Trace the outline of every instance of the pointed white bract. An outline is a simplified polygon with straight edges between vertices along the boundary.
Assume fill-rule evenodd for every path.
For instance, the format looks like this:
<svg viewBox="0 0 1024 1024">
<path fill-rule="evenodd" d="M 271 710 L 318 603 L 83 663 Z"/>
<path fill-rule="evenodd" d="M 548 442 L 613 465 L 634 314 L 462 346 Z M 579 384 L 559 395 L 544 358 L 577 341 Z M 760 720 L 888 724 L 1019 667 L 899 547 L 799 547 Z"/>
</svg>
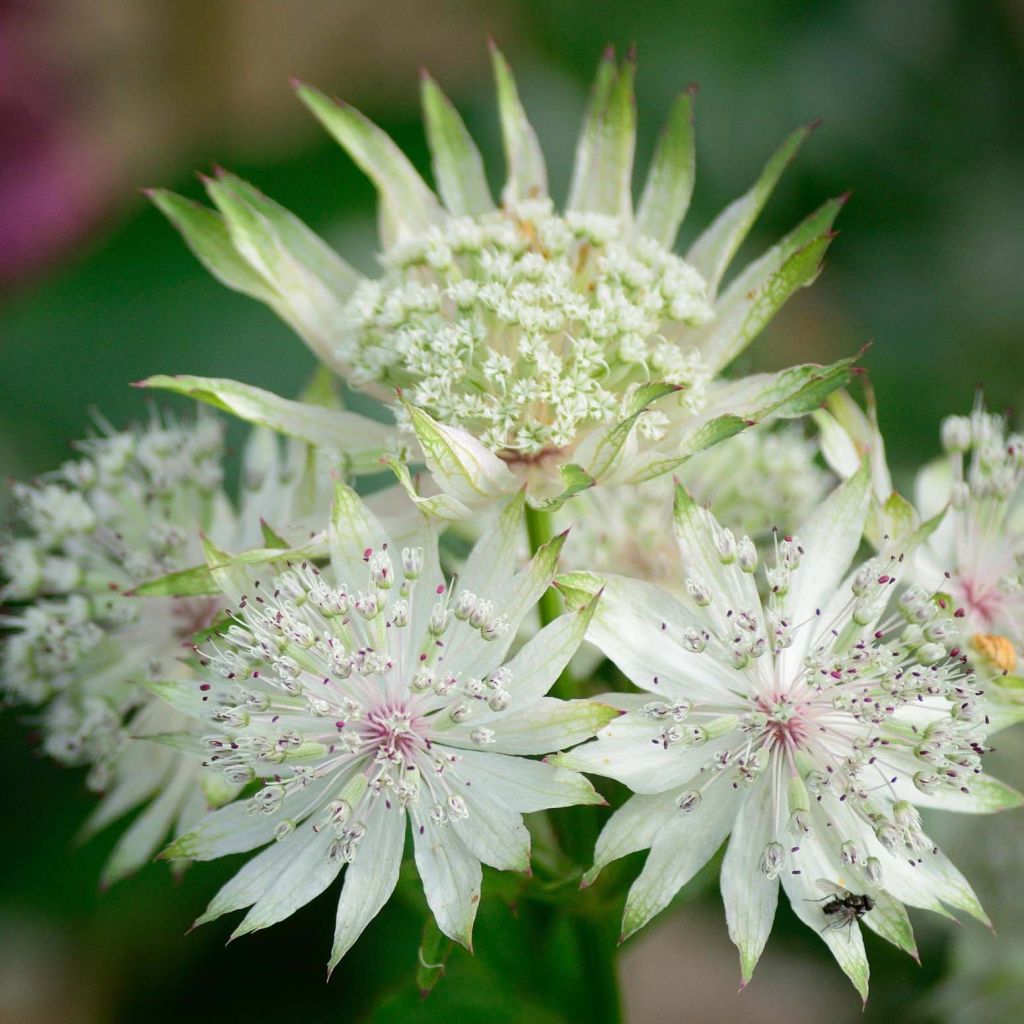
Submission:
<svg viewBox="0 0 1024 1024">
<path fill-rule="evenodd" d="M 955 607 L 944 597 L 902 587 L 905 567 L 898 554 L 851 568 L 869 505 L 869 477 L 866 467 L 832 493 L 794 536 L 777 537 L 775 556 L 764 570 L 767 597 L 762 600 L 755 582 L 758 557 L 749 537 L 737 538 L 680 489 L 675 510 L 684 595 L 678 599 L 640 580 L 580 573 L 560 578 L 559 584 L 573 603 L 602 588 L 604 592 L 587 635 L 646 695 L 616 697 L 630 712 L 606 726 L 595 740 L 553 760 L 562 766 L 617 778 L 639 793 L 611 818 L 599 843 L 592 879 L 603 865 L 631 850 L 650 846 L 649 860 L 627 897 L 623 932 L 630 935 L 663 908 L 730 834 L 721 881 L 730 932 L 740 951 L 744 981 L 748 980 L 769 933 L 780 881 L 798 916 L 820 933 L 858 989 L 866 994 L 868 970 L 859 932 L 861 922 L 911 953 L 915 948 L 903 904 L 941 910 L 946 906 L 986 919 L 967 883 L 924 833 L 918 806 L 980 812 L 1020 805 L 1020 795 L 980 772 L 987 728 L 983 685 L 952 642 Z M 619 833 L 639 800 L 646 818 L 637 843 Z M 871 900 L 854 914 L 841 901 L 843 892 Z"/>
<path fill-rule="evenodd" d="M 522 497 L 516 499 L 499 522 L 481 538 L 456 586 L 442 577 L 433 530 L 425 526 L 416 544 L 397 546 L 354 492 L 339 484 L 331 527 L 331 564 L 321 569 L 307 561 L 281 566 L 278 574 L 253 578 L 233 609 L 234 623 L 201 650 L 202 679 L 181 682 L 163 695 L 205 722 L 205 764 L 229 785 L 261 784 L 253 796 L 214 812 L 173 844 L 164 856 L 207 859 L 276 842 L 253 859 L 214 899 L 204 921 L 230 910 L 250 908 L 236 934 L 268 926 L 318 895 L 345 868 L 332 963 L 336 964 L 392 893 L 410 825 L 417 868 L 439 929 L 468 946 L 480 894 L 481 866 L 528 871 L 529 838 L 522 812 L 602 800 L 581 775 L 522 757 L 566 748 L 590 737 L 619 712 L 591 701 L 561 701 L 545 697 L 582 640 L 593 606 L 558 617 L 509 657 L 516 630 L 552 581 L 562 539 L 552 540 L 517 574 L 506 520 L 522 518 Z"/>
<path fill-rule="evenodd" d="M 667 472 L 694 453 L 767 417 L 804 415 L 849 377 L 849 365 L 807 366 L 724 385 L 721 374 L 795 290 L 815 280 L 843 198 L 826 203 L 719 292 L 719 284 L 777 181 L 811 129 L 796 130 L 770 159 L 752 188 L 699 235 L 686 259 L 671 251 L 694 185 L 693 94 L 685 91 L 671 111 L 636 212 L 631 187 L 635 141 L 634 64 L 606 55 L 600 65 L 579 142 L 568 204 L 558 211 L 548 193 L 543 157 L 503 56 L 493 51 L 508 177 L 498 205 L 490 195 L 480 155 L 455 108 L 428 75 L 423 80 L 424 113 L 438 195 L 431 190 L 394 142 L 359 112 L 304 85 L 298 95 L 378 188 L 381 218 L 381 277 L 364 280 L 300 222 L 240 179 L 222 171 L 206 184 L 215 212 L 160 190 L 151 194 L 201 260 L 225 284 L 266 302 L 299 332 L 322 361 L 353 385 L 392 405 L 415 458 L 421 455 L 448 500 L 420 507 L 449 519 L 512 495 L 525 482 L 532 505 L 555 502 L 599 481 L 634 482 Z M 198 397 L 217 402 L 225 381 L 191 388 Z M 266 423 L 255 404 L 232 402 L 233 412 Z M 311 441 L 300 418 L 291 416 L 284 428 Z M 358 440 L 339 436 L 339 448 Z M 161 377 L 152 386 L 174 386 Z"/>
<path fill-rule="evenodd" d="M 205 807 L 232 797 L 219 775 L 199 772 L 196 757 L 132 737 L 171 734 L 188 729 L 188 719 L 158 700 L 146 686 L 181 674 L 194 635 L 212 624 L 225 606 L 217 595 L 138 597 L 129 593 L 145 581 L 204 561 L 200 530 L 223 545 L 251 548 L 260 537 L 260 516 L 294 542 L 309 536 L 308 516 L 325 516 L 330 499 L 318 477 L 328 466 L 294 443 L 286 456 L 277 437 L 257 431 L 246 448 L 239 504 L 233 505 L 222 488 L 222 427 L 211 415 L 184 422 L 156 417 L 140 428 L 116 432 L 111 428 L 77 446 L 80 455 L 57 471 L 30 484 L 14 484 L 17 531 L 2 547 L 3 595 L 8 604 L 3 662 L 4 685 L 10 700 L 39 707 L 44 750 L 63 764 L 89 765 L 88 786 L 105 794 L 87 828 L 93 831 L 147 801 L 153 801 L 120 840 L 103 877 L 109 883 L 151 859 L 173 827 L 196 820 Z"/>
</svg>

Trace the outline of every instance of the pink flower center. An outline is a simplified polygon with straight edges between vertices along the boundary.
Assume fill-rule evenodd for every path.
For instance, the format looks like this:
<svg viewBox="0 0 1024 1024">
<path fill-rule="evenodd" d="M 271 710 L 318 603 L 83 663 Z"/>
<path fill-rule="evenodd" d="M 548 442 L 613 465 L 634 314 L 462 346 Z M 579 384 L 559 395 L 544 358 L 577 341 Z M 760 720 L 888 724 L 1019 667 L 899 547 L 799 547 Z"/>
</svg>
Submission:
<svg viewBox="0 0 1024 1024">
<path fill-rule="evenodd" d="M 423 735 L 426 724 L 425 719 L 412 713 L 399 703 L 390 703 L 374 709 L 367 714 L 363 734 L 363 740 L 390 755 L 398 755 L 408 761 L 425 743 Z"/>
<path fill-rule="evenodd" d="M 759 699 L 757 703 L 760 710 L 768 716 L 767 729 L 769 733 L 769 745 L 773 747 L 786 748 L 793 750 L 803 747 L 808 737 L 807 705 L 793 701 L 789 696 L 782 694 L 774 694 L 768 697 Z"/>
</svg>

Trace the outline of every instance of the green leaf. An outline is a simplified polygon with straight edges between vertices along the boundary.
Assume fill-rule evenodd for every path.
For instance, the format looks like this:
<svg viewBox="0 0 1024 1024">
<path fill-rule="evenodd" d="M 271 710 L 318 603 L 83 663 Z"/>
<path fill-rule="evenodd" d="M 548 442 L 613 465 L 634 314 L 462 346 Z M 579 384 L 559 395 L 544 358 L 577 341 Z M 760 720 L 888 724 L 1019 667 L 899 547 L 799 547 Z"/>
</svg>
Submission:
<svg viewBox="0 0 1024 1024">
<path fill-rule="evenodd" d="M 687 254 L 687 260 L 701 272 L 708 284 L 709 295 L 713 298 L 725 272 L 788 164 L 815 126 L 810 124 L 794 131 L 771 157 L 764 167 L 758 179 L 750 190 L 727 207 L 697 239 Z"/>
<path fill-rule="evenodd" d="M 299 266 L 319 279 L 338 300 L 345 299 L 352 293 L 363 278 L 330 246 L 295 215 L 240 178 L 223 170 L 218 170 L 216 181 L 208 182 L 208 190 L 227 220 L 229 231 L 237 229 L 244 240 L 264 249 L 263 258 L 273 260 L 273 247 L 278 247 L 292 257 Z"/>
<path fill-rule="evenodd" d="M 597 482 L 613 471 L 621 459 L 639 416 L 654 402 L 680 390 L 678 386 L 664 382 L 652 382 L 641 386 L 632 395 L 627 409 L 628 415 L 621 421 L 591 434 L 578 449 L 576 455 L 583 471 Z"/>
<path fill-rule="evenodd" d="M 380 458 L 399 438 L 395 428 L 352 412 L 288 400 L 261 389 L 232 380 L 182 375 L 171 376 L 157 375 L 140 382 L 137 386 L 167 390 L 199 400 L 243 419 L 344 455 L 348 461 L 348 468 L 355 473 L 370 473 L 379 471 Z"/>
<path fill-rule="evenodd" d="M 237 251 L 224 220 L 220 214 L 188 199 L 162 189 L 151 189 L 145 194 L 181 234 L 189 248 L 211 274 L 225 286 L 272 305 L 276 302 L 277 296 L 264 280 Z"/>
<path fill-rule="evenodd" d="M 370 177 L 378 191 L 390 229 L 384 241 L 386 247 L 407 236 L 419 234 L 441 219 L 442 212 L 436 196 L 428 187 L 405 155 L 389 136 L 352 106 L 331 99 L 312 87 L 300 84 L 297 89 L 299 97 L 360 168 Z"/>
<path fill-rule="evenodd" d="M 288 549 L 289 545 L 280 535 L 276 533 L 270 525 L 265 520 L 261 519 L 260 524 L 262 537 L 266 548 Z"/>
<path fill-rule="evenodd" d="M 695 178 L 695 156 L 693 114 L 695 87 L 691 86 L 680 95 L 673 106 L 657 146 L 637 212 L 636 227 L 639 232 L 658 241 L 666 248 L 671 249 L 690 204 Z"/>
<path fill-rule="evenodd" d="M 407 410 L 428 467 L 440 488 L 460 501 L 470 506 L 481 501 L 510 495 L 519 489 L 519 482 L 504 462 L 467 431 L 438 423 L 423 410 L 413 405 L 406 405 Z"/>
<path fill-rule="evenodd" d="M 603 57 L 597 72 L 591 98 L 577 150 L 567 209 L 604 214 L 628 220 L 632 212 L 631 179 L 635 140 L 635 106 L 633 94 L 635 63 L 630 58 L 617 70 L 613 52 L 607 51 Z"/>
<path fill-rule="evenodd" d="M 535 133 L 522 106 L 511 69 L 500 51 L 491 42 L 491 57 L 497 88 L 500 120 L 507 165 L 507 178 L 502 197 L 505 204 L 547 196 L 547 178 L 544 157 Z"/>
<path fill-rule="evenodd" d="M 820 272 L 822 259 L 832 239 L 831 226 L 846 200 L 842 197 L 826 203 L 741 273 L 716 304 L 714 318 L 708 325 L 686 336 L 700 351 L 711 367 L 716 370 L 723 368 L 745 349 L 797 289 L 812 284 Z"/>
<path fill-rule="evenodd" d="M 435 179 L 442 198 L 449 211 L 458 216 L 473 216 L 488 212 L 494 207 L 480 154 L 456 109 L 429 74 L 422 72 L 421 93 L 428 141 L 432 156 Z"/>
<path fill-rule="evenodd" d="M 202 596 L 217 595 L 221 593 L 207 565 L 200 565 L 173 572 L 142 583 L 129 592 L 134 596 L 147 597 L 168 596 Z"/>
<path fill-rule="evenodd" d="M 571 463 L 560 466 L 560 471 L 564 484 L 564 490 L 555 497 L 538 501 L 531 501 L 533 507 L 546 511 L 557 511 L 570 498 L 577 494 L 594 486 L 597 481 L 578 464 Z"/>
<path fill-rule="evenodd" d="M 472 514 L 470 508 L 451 495 L 443 492 L 432 496 L 420 496 L 407 464 L 390 455 L 382 457 L 381 462 L 392 470 L 402 488 L 413 503 L 426 515 L 442 520 L 455 522 L 468 519 Z"/>
</svg>

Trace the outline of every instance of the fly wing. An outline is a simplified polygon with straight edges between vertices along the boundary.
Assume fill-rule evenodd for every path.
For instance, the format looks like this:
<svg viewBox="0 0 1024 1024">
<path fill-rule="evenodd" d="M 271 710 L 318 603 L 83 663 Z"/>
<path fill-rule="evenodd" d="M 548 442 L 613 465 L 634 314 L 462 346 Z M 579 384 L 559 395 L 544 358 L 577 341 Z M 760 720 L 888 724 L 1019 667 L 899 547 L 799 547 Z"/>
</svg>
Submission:
<svg viewBox="0 0 1024 1024">
<path fill-rule="evenodd" d="M 819 878 L 816 882 L 819 889 L 829 894 L 840 898 L 844 898 L 850 895 L 849 891 L 844 887 L 837 883 L 824 878 Z"/>
</svg>

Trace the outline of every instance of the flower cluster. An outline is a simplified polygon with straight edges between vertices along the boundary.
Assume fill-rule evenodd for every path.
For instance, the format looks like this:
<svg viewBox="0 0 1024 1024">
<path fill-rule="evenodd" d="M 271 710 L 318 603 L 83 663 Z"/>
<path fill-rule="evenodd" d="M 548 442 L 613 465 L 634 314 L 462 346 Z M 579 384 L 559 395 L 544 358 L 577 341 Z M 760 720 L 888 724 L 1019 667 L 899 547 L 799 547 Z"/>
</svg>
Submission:
<svg viewBox="0 0 1024 1024">
<path fill-rule="evenodd" d="M 653 378 L 681 387 L 693 412 L 701 409 L 709 371 L 696 348 L 687 350 L 667 339 L 673 325 L 699 324 L 712 318 L 704 281 L 694 268 L 646 236 L 624 239 L 617 218 L 596 213 L 555 214 L 549 198 L 519 202 L 476 218 L 457 217 L 387 252 L 385 276 L 360 285 L 345 308 L 336 353 L 356 384 L 374 383 L 403 390 L 409 400 L 444 422 L 468 429 L 494 451 L 525 457 L 571 445 L 586 425 L 620 421 L 628 415 L 628 397 L 637 385 Z M 659 430 L 650 413 L 642 421 L 647 432 Z"/>
<path fill-rule="evenodd" d="M 1010 433 L 1005 419 L 987 412 L 979 405 L 970 416 L 953 416 L 943 421 L 941 436 L 947 457 L 924 468 L 917 477 L 916 498 L 921 515 L 927 519 L 949 508 L 944 517 L 915 554 L 914 570 L 924 585 L 948 590 L 964 612 L 965 635 L 977 652 L 1008 672 L 1015 670 L 1018 654 L 1024 657 L 1024 435 Z"/>
<path fill-rule="evenodd" d="M 397 881 L 408 822 L 427 900 L 442 933 L 468 946 L 480 893 L 481 861 L 498 869 L 529 870 L 530 843 L 522 812 L 602 800 L 582 776 L 518 756 L 553 751 L 588 738 L 618 711 L 597 702 L 556 700 L 545 696 L 583 638 L 591 609 L 558 617 L 508 658 L 517 629 L 551 582 L 562 537 L 547 544 L 519 574 L 513 571 L 523 499 L 514 502 L 471 553 L 457 587 L 443 580 L 435 541 L 397 548 L 355 494 L 339 486 L 333 521 L 330 567 L 296 563 L 234 595 L 233 624 L 202 652 L 200 680 L 164 688 L 165 697 L 213 730 L 202 737 L 208 769 L 221 771 L 228 786 L 263 782 L 253 796 L 214 812 L 174 843 L 164 856 L 203 859 L 249 850 L 274 841 L 219 892 L 202 920 L 251 907 L 235 935 L 274 924 L 319 894 L 346 868 L 331 964 L 336 964 L 389 897 Z"/>
<path fill-rule="evenodd" d="M 861 924 L 915 955 L 907 905 L 987 919 L 969 885 L 925 830 L 921 807 L 983 813 L 1021 805 L 1024 797 L 981 770 L 991 733 L 1024 718 L 1016 667 L 1024 639 L 1024 440 L 982 409 L 943 424 L 944 458 L 920 472 L 917 509 L 893 490 L 871 398 L 866 413 L 840 388 L 853 374 L 851 360 L 728 379 L 728 368 L 794 291 L 814 281 L 844 198 L 829 201 L 722 286 L 732 261 L 808 128 L 792 133 L 755 181 L 678 256 L 672 251 L 694 187 L 692 91 L 676 101 L 635 204 L 633 62 L 601 61 L 563 209 L 549 198 L 544 158 L 503 57 L 493 53 L 508 179 L 495 203 L 477 150 L 456 110 L 427 75 L 422 94 L 436 192 L 389 137 L 355 110 L 302 85 L 300 97 L 372 180 L 380 195 L 380 277 L 366 279 L 288 211 L 226 171 L 204 181 L 215 210 L 158 190 L 151 196 L 220 281 L 267 304 L 307 341 L 325 368 L 297 402 L 226 378 L 154 377 L 143 383 L 188 395 L 258 425 L 246 447 L 237 501 L 223 488 L 221 426 L 210 417 L 102 431 L 57 473 L 15 488 L 16 526 L 2 548 L 5 694 L 38 710 L 47 751 L 63 763 L 89 766 L 89 785 L 105 792 L 89 829 L 138 809 L 103 875 L 108 883 L 139 867 L 174 833 L 162 856 L 176 863 L 253 853 L 199 920 L 245 910 L 236 936 L 280 922 L 341 879 L 332 969 L 396 890 L 407 842 L 439 933 L 469 947 L 486 865 L 523 874 L 517 893 L 558 904 L 622 856 L 650 851 L 625 900 L 624 938 L 656 916 L 728 839 L 720 879 L 726 915 L 746 985 L 767 942 L 782 886 L 797 916 L 816 931 L 863 995 L 869 978 Z M 633 792 L 605 822 L 588 872 L 578 832 L 547 810 L 605 802 L 582 772 L 619 780 Z M 339 408 L 327 379 L 331 371 L 382 403 L 376 419 Z M 344 480 L 385 466 L 399 484 L 363 499 Z M 588 948 L 610 900 L 589 897 L 579 918 Z M 819 435 L 768 423 L 813 414 Z M 541 880 L 529 882 L 533 838 Z M 555 576 L 562 549 L 571 572 Z"/>
<path fill-rule="evenodd" d="M 193 820 L 207 802 L 227 799 L 234 794 L 197 777 L 195 762 L 173 750 L 132 742 L 131 737 L 184 729 L 185 722 L 145 686 L 181 674 L 192 636 L 213 624 L 224 604 L 215 593 L 142 598 L 131 594 L 140 584 L 204 561 L 200 530 L 215 542 L 238 549 L 252 548 L 260 538 L 260 516 L 297 541 L 329 505 L 313 496 L 320 485 L 301 487 L 304 467 L 298 447 L 286 462 L 275 437 L 259 431 L 247 447 L 240 505 L 236 512 L 222 489 L 222 427 L 212 416 L 181 423 L 156 417 L 137 429 L 118 432 L 111 429 L 78 444 L 79 457 L 35 483 L 13 485 L 19 531 L 3 548 L 4 597 L 12 604 L 2 623 L 9 631 L 3 657 L 4 685 L 10 699 L 40 707 L 44 750 L 63 764 L 89 765 L 88 786 L 106 794 L 89 827 L 96 829 L 159 793 L 151 815 L 141 817 L 123 837 L 104 876 L 110 882 L 150 859 L 174 821 Z"/>
<path fill-rule="evenodd" d="M 525 481 L 533 505 L 552 502 L 599 481 L 637 482 L 667 472 L 697 452 L 765 418 L 802 416 L 850 377 L 848 361 L 726 381 L 721 373 L 753 339 L 794 291 L 815 279 L 843 198 L 827 202 L 719 291 L 723 277 L 778 180 L 810 129 L 798 129 L 771 158 L 752 188 L 721 213 L 681 258 L 671 250 L 690 201 L 694 177 L 692 91 L 683 92 L 672 110 L 639 201 L 634 208 L 632 178 L 636 130 L 632 59 L 618 65 L 610 53 L 599 68 L 578 146 L 570 193 L 563 212 L 549 198 L 544 159 L 503 56 L 493 51 L 508 177 L 496 206 L 476 146 L 454 108 L 429 76 L 423 79 L 423 107 L 438 193 L 431 190 L 392 140 L 357 111 L 303 85 L 298 95 L 373 181 L 381 197 L 381 277 L 364 279 L 296 218 L 237 177 L 221 171 L 206 184 L 216 212 L 160 190 L 151 195 L 211 271 L 226 284 L 266 302 L 296 329 L 322 360 L 352 384 L 391 404 L 407 443 L 413 443 L 448 499 L 449 519 L 473 507 L 508 499 Z M 321 444 L 305 425 L 250 402 L 238 414 Z M 160 378 L 148 382 L 222 404 L 224 382 Z M 339 431 L 334 444 L 343 449 L 352 442 Z"/>
<path fill-rule="evenodd" d="M 1019 805 L 1020 796 L 980 772 L 987 728 L 983 686 L 953 642 L 955 608 L 944 596 L 901 585 L 903 558 L 873 559 L 850 571 L 868 509 L 868 474 L 864 470 L 834 492 L 796 536 L 777 538 L 775 559 L 765 569 L 765 598 L 754 585 L 759 556 L 749 537 L 737 538 L 679 489 L 675 512 L 685 595 L 681 600 L 640 581 L 615 576 L 569 575 L 559 583 L 571 597 L 604 591 L 588 637 L 647 695 L 608 698 L 629 711 L 590 743 L 553 760 L 558 765 L 615 777 L 638 793 L 610 818 L 599 840 L 589 881 L 610 861 L 649 846 L 647 865 L 629 892 L 623 925 L 625 935 L 636 931 L 667 904 L 731 834 L 722 869 L 722 890 L 731 935 L 740 950 L 744 981 L 748 981 L 771 929 L 780 881 L 798 917 L 821 933 L 841 966 L 866 996 L 867 964 L 856 919 L 911 953 L 916 950 L 903 903 L 941 911 L 943 903 L 987 920 L 965 880 L 924 833 L 918 806 L 980 811 Z M 868 897 L 856 915 L 830 919 L 822 910 L 838 890 Z"/>
</svg>

